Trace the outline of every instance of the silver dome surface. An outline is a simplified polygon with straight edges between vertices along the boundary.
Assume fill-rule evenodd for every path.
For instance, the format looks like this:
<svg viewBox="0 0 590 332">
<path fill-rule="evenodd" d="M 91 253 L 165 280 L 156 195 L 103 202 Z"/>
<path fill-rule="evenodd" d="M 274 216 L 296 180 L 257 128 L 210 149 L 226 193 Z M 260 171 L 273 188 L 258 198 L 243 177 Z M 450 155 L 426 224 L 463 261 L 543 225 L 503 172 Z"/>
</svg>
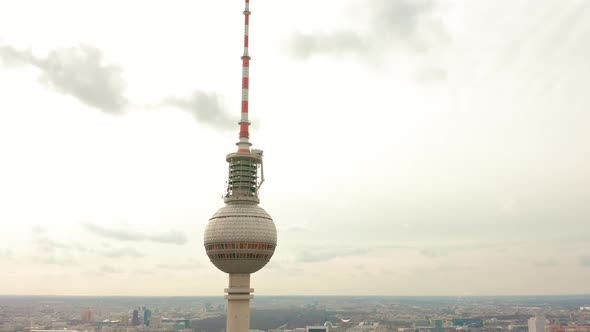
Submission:
<svg viewBox="0 0 590 332">
<path fill-rule="evenodd" d="M 269 214 L 262 208 L 256 204 L 235 202 L 226 205 L 218 210 L 210 219 L 204 234 L 204 243 L 207 254 L 215 266 L 227 273 L 254 273 L 266 265 L 272 256 L 277 243 L 277 233 L 275 225 Z"/>
</svg>

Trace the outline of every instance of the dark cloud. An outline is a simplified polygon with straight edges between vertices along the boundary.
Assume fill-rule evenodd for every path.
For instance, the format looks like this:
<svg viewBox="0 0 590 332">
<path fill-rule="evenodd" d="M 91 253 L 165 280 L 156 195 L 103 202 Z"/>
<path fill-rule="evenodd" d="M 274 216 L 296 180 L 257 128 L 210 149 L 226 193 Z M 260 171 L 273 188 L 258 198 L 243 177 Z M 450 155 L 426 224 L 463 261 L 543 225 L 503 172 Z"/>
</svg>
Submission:
<svg viewBox="0 0 590 332">
<path fill-rule="evenodd" d="M 394 49 L 400 49 L 413 52 L 426 52 L 436 45 L 445 42 L 448 38 L 443 25 L 432 16 L 435 6 L 433 0 L 368 0 L 366 6 L 371 11 L 367 19 L 367 31 L 361 34 L 350 30 L 343 30 L 328 34 L 311 33 L 307 34 L 296 34 L 291 41 L 291 48 L 294 55 L 301 58 L 305 58 L 318 54 L 340 54 L 347 53 L 359 55 L 366 55 L 383 50 Z"/>
<path fill-rule="evenodd" d="M 32 66 L 38 68 L 40 72 L 39 80 L 44 84 L 62 93 L 72 96 L 84 104 L 110 114 L 120 114 L 124 112 L 130 103 L 125 96 L 126 84 L 120 67 L 106 62 L 100 49 L 88 46 L 83 46 L 53 50 L 45 57 L 35 56 L 31 50 L 21 50 L 8 46 L 0 46 L 0 62 L 8 66 Z M 196 91 L 189 97 L 167 97 L 157 106 L 171 106 L 189 112 L 200 123 L 224 130 L 233 129 L 238 119 L 232 119 L 224 111 L 219 98 L 216 94 Z"/>
<path fill-rule="evenodd" d="M 178 231 L 172 231 L 164 232 L 154 235 L 149 235 L 133 230 L 111 229 L 90 223 L 85 223 L 81 225 L 88 231 L 96 235 L 107 238 L 121 241 L 138 242 L 142 242 L 146 241 L 160 243 L 169 244 L 184 245 L 187 241 L 185 234 Z"/>
<path fill-rule="evenodd" d="M 341 257 L 356 256 L 366 255 L 370 250 L 357 248 L 359 249 L 352 248 L 336 250 L 328 250 L 317 248 L 313 250 L 306 250 L 299 252 L 296 256 L 296 261 L 309 263 L 310 262 L 325 262 L 337 258 Z"/>
<path fill-rule="evenodd" d="M 37 57 L 29 50 L 18 50 L 8 46 L 2 46 L 0 50 L 0 60 L 9 65 L 31 65 L 36 67 L 41 71 L 40 81 L 62 93 L 73 96 L 81 102 L 87 105 L 108 113 L 122 113 L 128 103 L 124 95 L 126 85 L 122 75 L 122 71 L 119 67 L 105 62 L 102 53 L 99 49 L 87 46 L 60 49 L 52 51 L 45 57 Z"/>
<path fill-rule="evenodd" d="M 199 91 L 195 91 L 190 97 L 170 97 L 163 100 L 162 105 L 174 107 L 188 112 L 199 122 L 223 130 L 230 130 L 235 128 L 238 119 L 232 119 L 224 111 L 220 99 L 216 94 Z"/>
<path fill-rule="evenodd" d="M 590 267 L 590 256 L 581 256 L 577 258 L 581 266 L 582 265 L 584 267 Z"/>
</svg>

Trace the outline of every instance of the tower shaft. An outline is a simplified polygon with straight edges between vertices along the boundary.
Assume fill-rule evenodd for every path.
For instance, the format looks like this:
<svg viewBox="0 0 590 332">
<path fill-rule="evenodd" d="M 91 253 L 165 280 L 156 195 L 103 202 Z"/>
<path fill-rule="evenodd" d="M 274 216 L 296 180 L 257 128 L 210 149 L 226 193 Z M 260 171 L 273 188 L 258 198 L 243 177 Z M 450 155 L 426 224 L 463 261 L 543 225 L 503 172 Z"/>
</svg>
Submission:
<svg viewBox="0 0 590 332">
<path fill-rule="evenodd" d="M 225 293 L 229 294 L 224 297 L 228 300 L 227 311 L 226 332 L 248 332 L 250 329 L 250 300 L 254 297 L 249 294 L 255 290 L 250 288 L 250 274 L 231 273 L 229 276 L 229 288 L 225 289 Z"/>
<path fill-rule="evenodd" d="M 251 13 L 249 9 L 249 0 L 245 0 L 245 9 L 243 13 L 245 21 L 244 36 L 244 51 L 242 57 L 242 89 L 241 112 L 241 118 L 239 123 L 240 127 L 238 147 L 238 153 L 249 153 L 251 144 L 249 141 L 249 129 L 250 123 L 248 117 L 248 110 L 249 102 L 248 104 L 249 92 L 249 65 L 251 58 L 248 51 L 249 39 L 249 19 Z"/>
</svg>

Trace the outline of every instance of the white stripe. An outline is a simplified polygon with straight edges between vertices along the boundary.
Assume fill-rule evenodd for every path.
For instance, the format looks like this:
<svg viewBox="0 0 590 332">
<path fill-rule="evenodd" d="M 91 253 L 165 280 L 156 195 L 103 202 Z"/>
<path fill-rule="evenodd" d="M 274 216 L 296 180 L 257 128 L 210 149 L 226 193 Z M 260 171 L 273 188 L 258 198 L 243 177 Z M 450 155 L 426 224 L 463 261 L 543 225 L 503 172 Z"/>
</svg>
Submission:
<svg viewBox="0 0 590 332">
<path fill-rule="evenodd" d="M 249 67 L 243 67 L 243 78 L 248 78 L 249 76 Z"/>
<path fill-rule="evenodd" d="M 242 101 L 248 101 L 248 91 L 249 93 L 248 89 L 242 89 Z"/>
</svg>

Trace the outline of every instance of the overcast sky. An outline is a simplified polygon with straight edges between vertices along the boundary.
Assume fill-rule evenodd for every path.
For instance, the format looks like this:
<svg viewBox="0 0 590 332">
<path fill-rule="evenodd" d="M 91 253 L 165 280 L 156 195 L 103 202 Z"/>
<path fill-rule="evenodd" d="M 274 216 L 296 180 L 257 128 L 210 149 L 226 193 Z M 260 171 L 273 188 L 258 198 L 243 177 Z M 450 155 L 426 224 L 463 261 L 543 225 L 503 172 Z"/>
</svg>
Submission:
<svg viewBox="0 0 590 332">
<path fill-rule="evenodd" d="M 513 0 L 509 1 L 407 0 L 278 1 L 253 0 L 251 30 L 251 142 L 265 153 L 265 181 L 260 203 L 273 217 L 279 231 L 279 246 L 270 264 L 252 277 L 258 295 L 379 295 L 478 295 L 590 293 L 590 42 L 590 0 Z M 240 101 L 243 1 L 92 1 L 22 1 L 0 1 L 0 252 L 0 294 L 173 295 L 222 295 L 227 279 L 208 260 L 201 242 L 208 219 L 221 205 L 227 168 L 224 155 L 236 150 Z"/>
</svg>

